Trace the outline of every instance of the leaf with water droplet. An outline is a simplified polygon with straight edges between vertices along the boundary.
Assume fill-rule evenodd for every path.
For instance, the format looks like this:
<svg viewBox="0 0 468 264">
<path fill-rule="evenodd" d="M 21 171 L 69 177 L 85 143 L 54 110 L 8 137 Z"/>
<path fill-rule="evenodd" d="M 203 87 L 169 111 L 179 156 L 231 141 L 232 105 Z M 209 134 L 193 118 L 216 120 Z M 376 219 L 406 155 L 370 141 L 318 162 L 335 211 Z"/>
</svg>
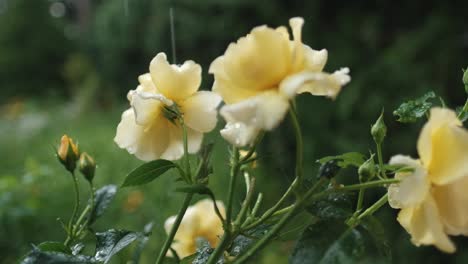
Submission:
<svg viewBox="0 0 468 264">
<path fill-rule="evenodd" d="M 97 244 L 96 248 L 95 259 L 102 262 L 107 263 L 111 258 L 113 256 L 139 238 L 143 237 L 143 233 L 129 231 L 125 230 L 120 230 L 112 229 L 105 232 L 96 233 Z"/>
<path fill-rule="evenodd" d="M 381 235 L 383 228 L 372 220 L 373 224 L 369 225 L 365 224 L 352 228 L 344 224 L 342 220 L 329 220 L 325 221 L 320 221 L 308 227 L 304 232 L 298 241 L 290 259 L 290 264 L 305 264 L 320 263 L 324 264 L 361 263 L 391 263 L 391 256 L 390 249 L 387 242 Z M 376 235 L 376 228 L 382 229 L 377 231 L 378 235 Z M 369 221 L 364 218 L 364 222 Z"/>
<path fill-rule="evenodd" d="M 393 113 L 393 115 L 398 117 L 397 121 L 404 123 L 409 123 L 416 122 L 420 118 L 424 116 L 428 110 L 432 107 L 432 103 L 427 100 L 431 99 L 436 97 L 435 93 L 432 90 L 421 97 L 414 100 L 410 100 L 401 104 Z"/>
<path fill-rule="evenodd" d="M 112 201 L 117 191 L 117 186 L 113 185 L 107 185 L 95 191 L 94 207 L 88 217 L 90 218 L 89 221 L 89 225 L 93 224 L 96 220 L 99 217 L 103 214 L 108 207 Z"/>
<path fill-rule="evenodd" d="M 23 259 L 20 264 L 38 264 L 36 263 L 45 264 L 61 264 L 65 263 L 74 264 L 87 264 L 98 263 L 93 257 L 81 255 L 71 255 L 60 252 L 54 251 L 44 251 L 37 247 L 33 247 L 35 248 L 29 252 Z"/>
</svg>

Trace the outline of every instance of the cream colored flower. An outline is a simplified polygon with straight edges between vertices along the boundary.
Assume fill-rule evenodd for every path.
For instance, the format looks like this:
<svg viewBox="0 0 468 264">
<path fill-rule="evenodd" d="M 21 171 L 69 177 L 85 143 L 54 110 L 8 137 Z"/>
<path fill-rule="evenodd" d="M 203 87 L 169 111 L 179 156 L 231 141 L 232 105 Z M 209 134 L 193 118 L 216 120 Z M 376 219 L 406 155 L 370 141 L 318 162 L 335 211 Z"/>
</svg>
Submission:
<svg viewBox="0 0 468 264">
<path fill-rule="evenodd" d="M 166 118 L 165 107 L 172 107 L 175 103 L 182 113 L 184 121 L 187 127 L 188 141 L 188 151 L 193 154 L 199 150 L 204 133 L 211 131 L 216 126 L 217 118 L 217 107 L 221 101 L 220 96 L 215 93 L 206 91 L 198 91 L 201 81 L 201 66 L 192 61 L 187 61 L 181 66 L 169 64 L 164 53 L 159 53 L 150 63 L 149 73 L 138 76 L 139 84 L 136 90 L 131 90 L 127 95 L 131 108 L 122 113 L 122 120 L 118 126 L 115 141 L 118 145 L 141 160 L 148 161 L 161 158 L 171 160 L 179 159 L 183 154 L 183 145 L 182 130 L 177 120 L 173 122 Z"/>
<path fill-rule="evenodd" d="M 434 245 L 443 251 L 451 253 L 455 251 L 455 246 L 448 235 L 468 235 L 468 131 L 465 130 L 453 111 L 447 109 L 432 108 L 429 120 L 422 129 L 417 145 L 420 160 L 415 160 L 409 157 L 399 155 L 392 157 L 390 164 L 403 164 L 413 168 L 412 172 L 397 173 L 396 178 L 401 180 L 400 184 L 391 184 L 388 191 L 390 206 L 401 209 L 397 220 L 410 234 L 415 245 Z"/>
<path fill-rule="evenodd" d="M 220 238 L 224 232 L 222 223 L 215 211 L 213 201 L 209 199 L 204 199 L 189 207 L 184 216 L 171 246 L 177 253 L 177 255 L 181 258 L 194 254 L 197 248 L 197 239 L 203 239 L 209 242 L 213 248 L 218 245 Z M 167 219 L 164 226 L 167 234 L 169 233 L 176 219 L 176 216 L 172 216 Z M 220 201 L 215 201 L 223 217 L 225 216 L 225 211 L 224 204 Z M 172 255 L 169 251 L 168 256 Z"/>
<path fill-rule="evenodd" d="M 291 18 L 290 23 L 292 30 L 292 41 L 286 27 L 281 27 L 274 29 L 264 26 L 255 27 L 248 35 L 229 45 L 224 55 L 213 61 L 208 72 L 214 74 L 215 81 L 212 89 L 221 95 L 226 104 L 221 110 L 221 114 L 227 121 L 226 128 L 221 131 L 222 136 L 231 143 L 241 147 L 251 143 L 260 130 L 272 130 L 282 121 L 289 107 L 289 100 L 299 93 L 310 93 L 314 95 L 335 98 L 343 86 L 350 81 L 349 68 L 344 68 L 331 74 L 322 72 L 328 56 L 326 49 L 317 51 L 302 43 L 301 34 L 303 18 Z"/>
</svg>

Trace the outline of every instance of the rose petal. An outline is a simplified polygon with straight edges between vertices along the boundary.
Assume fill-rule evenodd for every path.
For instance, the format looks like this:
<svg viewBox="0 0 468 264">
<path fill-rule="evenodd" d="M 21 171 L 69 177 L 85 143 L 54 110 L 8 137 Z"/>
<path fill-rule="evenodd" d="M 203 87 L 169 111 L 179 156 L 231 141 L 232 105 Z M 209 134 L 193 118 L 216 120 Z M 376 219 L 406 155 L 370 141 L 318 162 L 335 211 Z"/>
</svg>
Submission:
<svg viewBox="0 0 468 264">
<path fill-rule="evenodd" d="M 389 204 L 393 208 L 404 208 L 416 206 L 424 201 L 429 193 L 430 184 L 427 172 L 422 166 L 420 162 L 407 156 L 399 155 L 391 157 L 390 164 L 405 165 L 410 167 L 414 170 L 411 172 L 401 172 L 396 174 L 395 178 L 401 180 L 399 183 L 391 184 L 388 189 Z"/>
<path fill-rule="evenodd" d="M 426 200 L 419 206 L 402 209 L 399 214 L 397 219 L 411 236 L 411 241 L 416 245 L 433 245 L 445 252 L 450 253 L 455 252 L 455 247 L 453 243 L 444 231 L 444 228 L 435 202 L 431 195 L 428 195 Z"/>
<path fill-rule="evenodd" d="M 182 66 L 172 65 L 168 63 L 165 53 L 160 53 L 150 62 L 150 72 L 153 82 L 160 93 L 172 100 L 177 101 L 185 99 L 197 91 L 201 83 L 201 66 L 192 61 L 186 61 Z"/>
<path fill-rule="evenodd" d="M 208 132 L 212 130 L 216 127 L 217 119 L 217 106 L 221 103 L 221 98 L 218 94 L 211 92 L 205 91 L 201 91 L 196 93 L 192 96 L 185 100 L 181 106 L 182 111 L 184 114 L 184 121 L 188 127 L 189 127 L 200 132 Z"/>
</svg>

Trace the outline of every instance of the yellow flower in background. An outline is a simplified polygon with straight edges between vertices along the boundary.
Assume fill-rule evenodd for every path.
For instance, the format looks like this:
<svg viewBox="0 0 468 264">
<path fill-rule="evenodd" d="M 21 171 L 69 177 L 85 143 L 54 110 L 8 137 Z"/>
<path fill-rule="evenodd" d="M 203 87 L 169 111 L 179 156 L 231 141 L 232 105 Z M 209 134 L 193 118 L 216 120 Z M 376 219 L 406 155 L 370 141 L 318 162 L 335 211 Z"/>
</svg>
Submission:
<svg viewBox="0 0 468 264">
<path fill-rule="evenodd" d="M 188 143 L 188 153 L 196 153 L 200 148 L 204 133 L 211 131 L 216 126 L 217 118 L 217 107 L 221 101 L 220 95 L 207 91 L 198 91 L 201 81 L 201 66 L 192 61 L 186 61 L 181 66 L 169 64 L 164 53 L 160 53 L 150 62 L 149 73 L 138 76 L 139 84 L 136 90 L 131 90 L 127 95 L 131 108 L 122 113 L 122 119 L 118 126 L 115 141 L 119 147 L 123 148 L 140 159 L 146 161 L 154 160 L 159 158 L 173 160 L 181 158 L 183 154 L 183 147 L 182 130 L 177 120 L 170 120 L 167 115 L 167 108 L 176 106 L 182 112 L 184 121 L 187 127 Z"/>
<path fill-rule="evenodd" d="M 171 246 L 176 252 L 179 257 L 183 258 L 196 253 L 197 245 L 197 239 L 203 239 L 209 242 L 212 248 L 217 246 L 224 232 L 222 223 L 215 211 L 212 199 L 203 199 L 192 206 L 188 207 L 177 232 L 174 238 L 174 241 Z M 172 216 L 167 219 L 164 226 L 167 234 L 169 234 L 177 216 Z M 215 201 L 223 217 L 225 216 L 225 211 L 224 204 L 220 201 Z M 169 251 L 168 256 L 172 255 Z"/>
<path fill-rule="evenodd" d="M 226 104 L 221 110 L 221 115 L 227 120 L 227 125 L 221 132 L 222 136 L 231 143 L 241 147 L 251 143 L 260 130 L 272 130 L 282 121 L 289 107 L 289 100 L 299 93 L 310 93 L 314 95 L 335 98 L 343 86 L 350 81 L 349 68 L 344 68 L 331 74 L 322 72 L 328 57 L 326 49 L 317 51 L 302 43 L 301 34 L 303 18 L 291 18 L 290 23 L 292 30 L 292 41 L 286 27 L 280 27 L 275 29 L 264 26 L 255 27 L 248 35 L 229 45 L 224 55 L 213 61 L 208 72 L 214 74 L 215 81 L 213 85 L 213 90 L 221 95 Z"/>
<path fill-rule="evenodd" d="M 439 108 L 432 108 L 429 121 L 424 126 L 419 137 L 417 148 L 420 160 L 416 160 L 406 156 L 399 155 L 392 157 L 390 164 L 400 164 L 409 166 L 413 168 L 412 172 L 397 173 L 396 178 L 402 180 L 397 184 L 391 184 L 388 190 L 389 202 L 392 207 L 400 209 L 398 220 L 411 236 L 414 245 L 434 245 L 442 251 L 450 253 L 455 252 L 455 246 L 448 235 L 468 235 L 468 131 L 463 128 L 461 123 L 452 110 Z"/>
</svg>

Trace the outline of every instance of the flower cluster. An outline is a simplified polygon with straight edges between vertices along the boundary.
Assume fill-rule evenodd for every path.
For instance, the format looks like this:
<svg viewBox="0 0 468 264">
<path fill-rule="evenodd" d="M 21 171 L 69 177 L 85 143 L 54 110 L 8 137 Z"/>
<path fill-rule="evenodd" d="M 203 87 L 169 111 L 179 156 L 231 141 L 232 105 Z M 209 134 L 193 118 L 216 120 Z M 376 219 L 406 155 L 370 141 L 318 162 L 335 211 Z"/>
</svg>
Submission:
<svg viewBox="0 0 468 264">
<path fill-rule="evenodd" d="M 417 147 L 420 159 L 416 160 L 406 156 L 399 155 L 392 157 L 390 164 L 402 164 L 412 168 L 412 172 L 402 172 L 396 174 L 396 178 L 402 181 L 397 184 L 393 184 L 388 188 L 389 202 L 392 207 L 400 209 L 398 220 L 403 227 L 411 234 L 413 243 L 417 245 L 434 245 L 441 250 L 450 253 L 455 252 L 455 246 L 447 235 L 468 235 L 468 145 L 468 132 L 462 126 L 455 113 L 451 110 L 439 108 L 432 108 L 429 121 L 425 125 L 422 130 L 417 143 Z"/>
</svg>

